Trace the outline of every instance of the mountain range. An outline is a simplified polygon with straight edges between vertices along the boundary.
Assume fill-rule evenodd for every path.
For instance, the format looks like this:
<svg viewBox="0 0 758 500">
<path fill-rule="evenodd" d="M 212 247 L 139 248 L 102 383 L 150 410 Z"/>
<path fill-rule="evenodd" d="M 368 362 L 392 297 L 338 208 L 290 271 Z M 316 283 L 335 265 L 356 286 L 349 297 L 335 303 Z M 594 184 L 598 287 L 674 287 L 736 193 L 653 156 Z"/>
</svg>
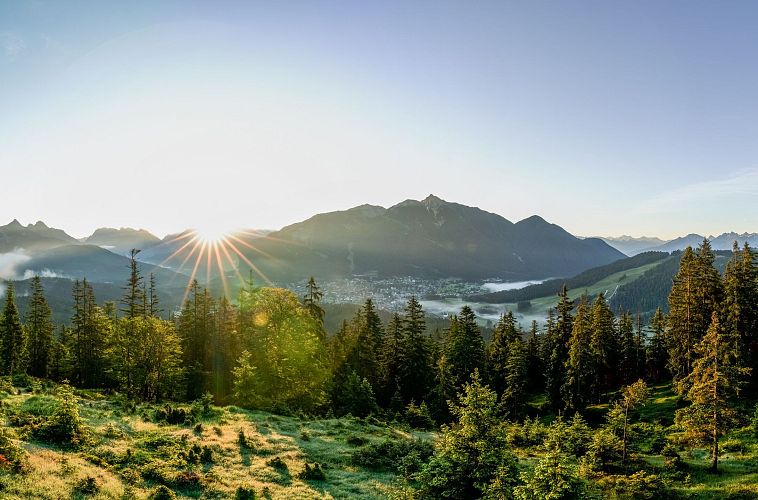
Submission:
<svg viewBox="0 0 758 500">
<path fill-rule="evenodd" d="M 692 233 L 687 235 L 667 241 L 658 238 L 644 237 L 635 238 L 630 236 L 612 237 L 599 237 L 605 242 L 627 255 L 632 256 L 649 251 L 670 253 L 683 250 L 689 246 L 695 248 L 702 243 L 706 236 Z M 715 236 L 707 236 L 714 250 L 731 250 L 735 240 L 741 247 L 746 241 L 752 248 L 758 248 L 758 233 L 743 233 L 728 232 Z"/>
</svg>

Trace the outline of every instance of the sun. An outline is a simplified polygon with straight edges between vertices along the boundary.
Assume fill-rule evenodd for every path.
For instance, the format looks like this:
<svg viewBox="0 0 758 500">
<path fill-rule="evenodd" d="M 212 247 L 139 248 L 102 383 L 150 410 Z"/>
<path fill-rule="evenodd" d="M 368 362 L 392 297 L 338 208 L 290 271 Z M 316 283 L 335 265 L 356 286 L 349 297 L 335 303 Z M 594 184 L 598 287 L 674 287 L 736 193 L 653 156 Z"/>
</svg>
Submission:
<svg viewBox="0 0 758 500">
<path fill-rule="evenodd" d="M 234 229 L 220 225 L 209 223 L 196 226 L 192 231 L 199 242 L 207 244 L 217 244 L 226 240 L 234 233 Z"/>
</svg>

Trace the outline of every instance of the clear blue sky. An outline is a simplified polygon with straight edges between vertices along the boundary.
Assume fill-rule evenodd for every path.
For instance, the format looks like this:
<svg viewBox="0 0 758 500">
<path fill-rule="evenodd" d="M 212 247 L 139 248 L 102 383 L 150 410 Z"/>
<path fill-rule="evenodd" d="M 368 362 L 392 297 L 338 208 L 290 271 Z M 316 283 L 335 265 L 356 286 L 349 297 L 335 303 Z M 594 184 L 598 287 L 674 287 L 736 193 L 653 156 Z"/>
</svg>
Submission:
<svg viewBox="0 0 758 500">
<path fill-rule="evenodd" d="M 433 193 L 448 200 L 479 206 L 515 221 L 536 213 L 578 235 L 656 235 L 668 238 L 689 232 L 758 231 L 758 3 L 745 1 L 449 2 L 432 1 L 104 2 L 0 1 L 0 220 L 45 221 L 81 237 L 99 226 L 134 226 L 163 234 L 196 225 L 275 228 L 321 212 L 367 203 L 385 205 Z"/>
</svg>

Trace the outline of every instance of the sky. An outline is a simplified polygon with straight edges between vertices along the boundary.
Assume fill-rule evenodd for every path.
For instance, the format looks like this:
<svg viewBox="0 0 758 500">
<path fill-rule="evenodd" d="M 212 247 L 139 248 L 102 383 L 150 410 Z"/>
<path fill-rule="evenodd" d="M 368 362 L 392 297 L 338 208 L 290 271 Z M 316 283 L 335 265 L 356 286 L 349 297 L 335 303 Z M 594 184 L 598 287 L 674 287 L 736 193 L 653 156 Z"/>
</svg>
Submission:
<svg viewBox="0 0 758 500">
<path fill-rule="evenodd" d="M 644 235 L 670 238 L 689 233 L 758 232 L 758 29 L 758 3 L 699 1 L 522 1 L 274 1 L 260 2 L 0 0 L 0 224 L 15 218 L 26 224 L 41 220 L 81 238 L 100 226 L 145 228 L 161 236 L 190 227 L 275 229 L 320 213 L 368 203 L 387 207 L 406 199 L 422 199 L 429 194 L 494 212 L 516 222 L 535 213 L 577 235 Z"/>
</svg>

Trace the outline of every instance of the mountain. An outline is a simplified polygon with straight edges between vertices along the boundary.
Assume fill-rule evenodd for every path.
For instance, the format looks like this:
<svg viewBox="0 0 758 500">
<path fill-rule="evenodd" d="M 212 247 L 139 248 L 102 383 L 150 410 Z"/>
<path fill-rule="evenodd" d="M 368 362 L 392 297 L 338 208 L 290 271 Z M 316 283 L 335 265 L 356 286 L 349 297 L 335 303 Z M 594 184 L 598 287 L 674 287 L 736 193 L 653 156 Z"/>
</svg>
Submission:
<svg viewBox="0 0 758 500">
<path fill-rule="evenodd" d="M 62 230 L 49 227 L 41 221 L 24 226 L 16 219 L 4 226 L 0 226 L 0 253 L 10 252 L 22 250 L 28 253 L 39 250 L 48 249 L 61 245 L 78 243 L 76 239 L 68 235 Z"/>
<path fill-rule="evenodd" d="M 644 236 L 640 237 L 635 237 L 625 235 L 618 237 L 599 237 L 605 242 L 628 256 L 633 256 L 646 251 L 651 248 L 663 245 L 667 242 L 656 237 L 648 237 Z"/>
<path fill-rule="evenodd" d="M 733 232 L 727 232 L 717 236 L 709 236 L 708 238 L 714 250 L 731 250 L 735 240 L 740 247 L 747 241 L 752 248 L 758 248 L 758 233 L 744 233 L 740 234 Z M 683 250 L 689 246 L 695 248 L 702 243 L 704 236 L 697 234 L 689 234 L 687 235 L 670 241 L 664 244 L 649 249 L 647 250 L 672 252 L 674 251 Z"/>
<path fill-rule="evenodd" d="M 85 243 L 99 246 L 120 255 L 127 255 L 132 248 L 143 250 L 161 242 L 158 237 L 143 229 L 123 228 L 118 229 L 112 228 L 99 228 L 91 235 L 84 240 Z"/>
<path fill-rule="evenodd" d="M 251 245 L 255 249 L 241 246 L 241 252 L 266 274 L 282 279 L 306 279 L 311 275 L 324 278 L 355 275 L 410 276 L 429 278 L 457 277 L 463 279 L 501 278 L 519 280 L 571 275 L 601 264 L 607 264 L 626 256 L 597 238 L 580 239 L 535 215 L 515 224 L 500 216 L 480 209 L 446 201 L 431 195 L 422 201 L 407 200 L 389 208 L 365 204 L 348 210 L 320 214 L 257 239 Z"/>
<path fill-rule="evenodd" d="M 84 244 L 65 245 L 36 253 L 30 259 L 23 263 L 23 269 L 18 268 L 17 273 L 25 279 L 37 273 L 44 277 L 56 277 L 74 279 L 86 278 L 88 281 L 102 283 L 114 283 L 120 286 L 125 283 L 129 275 L 129 259 L 97 246 Z M 160 282 L 176 281 L 183 286 L 187 284 L 187 277 L 179 275 L 170 269 L 143 265 L 142 270 L 144 277 L 152 272 L 156 274 L 156 278 Z"/>
</svg>

